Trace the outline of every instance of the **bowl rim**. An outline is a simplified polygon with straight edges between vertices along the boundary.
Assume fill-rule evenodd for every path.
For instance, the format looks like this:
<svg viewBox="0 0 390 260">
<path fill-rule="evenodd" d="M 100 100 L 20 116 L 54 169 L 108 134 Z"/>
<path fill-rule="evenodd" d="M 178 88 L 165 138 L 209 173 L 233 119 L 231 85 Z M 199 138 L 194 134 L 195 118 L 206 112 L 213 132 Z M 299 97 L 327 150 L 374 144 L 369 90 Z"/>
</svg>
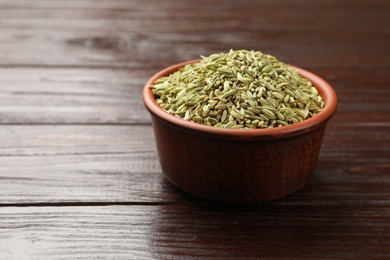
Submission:
<svg viewBox="0 0 390 260">
<path fill-rule="evenodd" d="M 313 130 L 327 123 L 327 121 L 335 114 L 337 107 L 337 97 L 335 92 L 329 83 L 317 75 L 309 71 L 296 66 L 288 65 L 291 68 L 297 71 L 303 77 L 311 81 L 313 85 L 318 91 L 322 98 L 325 104 L 325 106 L 321 112 L 311 118 L 307 119 L 302 122 L 292 124 L 285 126 L 272 128 L 244 129 L 237 129 L 213 127 L 185 120 L 169 113 L 159 106 L 156 101 L 153 93 L 150 88 L 158 78 L 169 75 L 188 64 L 199 62 L 201 60 L 199 59 L 182 62 L 172 65 L 161 70 L 151 77 L 144 86 L 142 94 L 144 103 L 149 112 L 158 118 L 175 126 L 188 130 L 216 136 L 222 136 L 228 138 L 262 138 L 260 139 L 280 138 L 302 134 Z"/>
</svg>

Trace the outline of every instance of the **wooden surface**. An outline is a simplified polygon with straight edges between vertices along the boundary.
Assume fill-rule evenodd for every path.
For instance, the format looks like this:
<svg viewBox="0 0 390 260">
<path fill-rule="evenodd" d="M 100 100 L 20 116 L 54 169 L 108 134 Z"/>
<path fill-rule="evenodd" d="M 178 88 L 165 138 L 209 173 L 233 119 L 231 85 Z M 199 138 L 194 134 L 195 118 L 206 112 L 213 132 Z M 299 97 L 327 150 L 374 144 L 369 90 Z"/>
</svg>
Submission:
<svg viewBox="0 0 390 260">
<path fill-rule="evenodd" d="M 214 258 L 238 259 L 390 259 L 390 2 L 386 0 L 329 1 L 247 0 L 154 0 L 60 0 L 14 1 L 0 0 L 0 259 L 185 259 Z M 328 80 L 334 87 L 339 97 L 339 111 L 329 125 L 314 176 L 304 189 L 283 199 L 248 208 L 233 208 L 218 206 L 182 193 L 164 179 L 159 166 L 149 116 L 142 103 L 141 90 L 147 79 L 160 69 L 174 63 L 231 49 L 254 49 L 275 55 L 284 61 L 310 70 Z"/>
</svg>

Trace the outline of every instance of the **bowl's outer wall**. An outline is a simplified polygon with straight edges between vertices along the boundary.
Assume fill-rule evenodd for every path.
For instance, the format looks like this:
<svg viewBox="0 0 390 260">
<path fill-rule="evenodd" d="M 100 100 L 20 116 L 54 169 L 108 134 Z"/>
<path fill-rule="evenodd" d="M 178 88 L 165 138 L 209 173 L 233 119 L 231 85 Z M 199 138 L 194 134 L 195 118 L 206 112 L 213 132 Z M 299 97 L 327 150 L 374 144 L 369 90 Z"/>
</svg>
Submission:
<svg viewBox="0 0 390 260">
<path fill-rule="evenodd" d="M 252 203 L 279 198 L 291 193 L 303 187 L 307 182 L 315 168 L 326 126 L 326 124 L 306 134 L 273 140 L 255 140 L 249 141 L 219 140 L 206 135 L 192 134 L 186 131 L 182 131 L 168 122 L 162 120 L 156 116 L 152 116 L 152 120 L 160 162 L 163 171 L 170 181 L 183 190 L 207 199 L 232 203 Z"/>
</svg>

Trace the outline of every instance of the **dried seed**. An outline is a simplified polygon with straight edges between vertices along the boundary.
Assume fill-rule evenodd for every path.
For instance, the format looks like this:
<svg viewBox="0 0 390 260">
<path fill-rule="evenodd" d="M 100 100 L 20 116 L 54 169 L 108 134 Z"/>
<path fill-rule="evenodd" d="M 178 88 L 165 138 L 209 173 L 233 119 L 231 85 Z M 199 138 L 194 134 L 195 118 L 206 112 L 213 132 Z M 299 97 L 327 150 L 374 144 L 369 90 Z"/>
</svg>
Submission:
<svg viewBox="0 0 390 260">
<path fill-rule="evenodd" d="M 283 99 L 284 97 L 284 95 L 283 95 L 278 92 L 274 92 L 276 91 L 272 92 L 272 94 L 275 98 L 279 99 Z"/>
<path fill-rule="evenodd" d="M 227 114 L 227 110 L 224 110 L 222 114 L 221 121 L 222 123 L 226 121 L 228 113 Z"/>
<path fill-rule="evenodd" d="M 265 115 L 269 118 L 271 119 L 275 119 L 276 118 L 274 113 L 268 109 L 263 109 L 263 111 L 262 111 L 264 114 Z"/>
<path fill-rule="evenodd" d="M 280 120 L 284 120 L 285 119 L 282 113 L 281 113 L 277 111 L 275 113 L 276 117 Z"/>
<path fill-rule="evenodd" d="M 230 121 L 222 127 L 226 128 L 231 128 L 235 125 L 233 121 Z"/>
<path fill-rule="evenodd" d="M 224 93 L 221 97 L 222 98 L 226 98 L 235 94 L 237 91 L 236 89 L 232 89 Z"/>
<path fill-rule="evenodd" d="M 280 83 L 275 86 L 276 88 L 280 88 L 289 84 L 287 82 L 283 82 L 281 83 Z"/>
<path fill-rule="evenodd" d="M 268 65 L 264 67 L 261 71 L 261 72 L 266 73 L 270 72 L 272 69 L 272 65 Z"/>
<path fill-rule="evenodd" d="M 283 101 L 284 103 L 288 103 L 290 96 L 288 93 L 284 98 Z"/>
<path fill-rule="evenodd" d="M 234 110 L 232 110 L 230 114 L 231 114 L 231 116 L 237 119 L 242 119 L 240 120 L 244 119 L 244 116 L 236 111 Z"/>
<path fill-rule="evenodd" d="M 282 120 L 276 120 L 277 123 L 281 126 L 287 126 L 288 124 L 288 123 Z"/>
<path fill-rule="evenodd" d="M 198 122 L 203 122 L 204 120 L 202 117 L 198 116 L 194 116 L 192 119 L 193 121 Z"/>
</svg>

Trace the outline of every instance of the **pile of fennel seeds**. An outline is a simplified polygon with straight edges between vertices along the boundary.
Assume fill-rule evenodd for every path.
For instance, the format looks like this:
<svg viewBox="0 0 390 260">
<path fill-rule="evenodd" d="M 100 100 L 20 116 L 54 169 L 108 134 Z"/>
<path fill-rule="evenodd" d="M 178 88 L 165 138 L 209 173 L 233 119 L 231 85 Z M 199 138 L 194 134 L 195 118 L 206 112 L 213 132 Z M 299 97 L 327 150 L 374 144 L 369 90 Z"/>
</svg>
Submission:
<svg viewBox="0 0 390 260">
<path fill-rule="evenodd" d="M 216 127 L 229 128 L 270 128 L 284 126 L 295 123 L 301 122 L 319 113 L 324 106 L 324 102 L 310 81 L 302 77 L 295 71 L 272 56 L 257 51 L 237 50 L 230 50 L 230 53 L 223 53 L 213 54 L 207 57 L 203 57 L 200 62 L 187 65 L 169 76 L 160 78 L 151 87 L 157 102 L 164 110 L 185 120 Z"/>
</svg>

